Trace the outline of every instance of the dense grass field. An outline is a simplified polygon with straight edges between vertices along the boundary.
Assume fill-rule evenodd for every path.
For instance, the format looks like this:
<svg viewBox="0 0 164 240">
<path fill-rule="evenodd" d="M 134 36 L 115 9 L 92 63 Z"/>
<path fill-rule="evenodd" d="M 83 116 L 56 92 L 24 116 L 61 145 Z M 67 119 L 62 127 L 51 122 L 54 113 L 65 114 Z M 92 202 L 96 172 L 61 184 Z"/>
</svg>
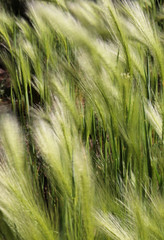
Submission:
<svg viewBox="0 0 164 240">
<path fill-rule="evenodd" d="M 30 1 L 25 5 L 25 1 L 17 0 L 14 5 L 11 1 L 2 1 L 0 8 L 0 74 L 5 73 L 5 77 L 0 76 L 0 240 L 164 240 L 164 91 L 164 10 L 162 1 L 147 0 L 137 1 L 113 1 L 109 0 L 81 1 L 54 0 L 50 1 Z M 7 102 L 7 107 L 5 111 L 3 105 Z"/>
</svg>

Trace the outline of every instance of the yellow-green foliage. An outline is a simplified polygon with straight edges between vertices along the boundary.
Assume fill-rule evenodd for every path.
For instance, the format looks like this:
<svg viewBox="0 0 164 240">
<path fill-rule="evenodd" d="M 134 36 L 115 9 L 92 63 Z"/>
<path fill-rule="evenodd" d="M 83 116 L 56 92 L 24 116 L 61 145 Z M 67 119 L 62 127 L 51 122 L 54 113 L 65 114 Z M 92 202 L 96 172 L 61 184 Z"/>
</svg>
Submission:
<svg viewBox="0 0 164 240">
<path fill-rule="evenodd" d="M 98 240 L 110 239 L 127 240 L 138 240 L 163 239 L 164 233 L 163 197 L 164 183 L 164 139 L 164 129 L 163 125 L 164 113 L 164 105 L 163 86 L 164 78 L 163 61 L 164 57 L 162 23 L 158 24 L 148 10 L 151 5 L 155 11 L 155 6 L 150 0 L 148 5 L 140 5 L 138 1 L 118 3 L 108 0 L 94 2 L 84 1 L 69 2 L 64 0 L 48 3 L 41 1 L 34 1 L 28 5 L 28 15 L 31 23 L 23 19 L 11 17 L 4 12 L 0 15 L 0 33 L 2 45 L 1 59 L 10 74 L 11 82 L 11 98 L 14 114 L 1 116 L 0 135 L 1 158 L 0 163 L 0 240 L 21 239 Z"/>
</svg>

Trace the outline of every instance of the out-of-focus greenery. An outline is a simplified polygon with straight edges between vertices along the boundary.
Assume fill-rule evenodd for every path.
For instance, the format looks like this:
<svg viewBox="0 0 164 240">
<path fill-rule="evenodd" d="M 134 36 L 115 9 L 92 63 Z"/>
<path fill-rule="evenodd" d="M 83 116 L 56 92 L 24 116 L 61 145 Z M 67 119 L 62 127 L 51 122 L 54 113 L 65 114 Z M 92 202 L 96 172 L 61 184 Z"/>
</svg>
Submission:
<svg viewBox="0 0 164 240">
<path fill-rule="evenodd" d="M 12 115 L 2 115 L 0 127 L 0 146 L 1 150 L 0 167 L 0 240 L 23 239 L 98 240 L 135 240 L 163 239 L 164 233 L 164 197 L 164 144 L 164 96 L 163 92 L 164 80 L 164 59 L 163 12 L 162 5 L 153 1 L 117 1 L 103 0 L 95 2 L 91 1 L 67 1 L 46 1 L 33 1 L 27 5 L 26 18 L 11 14 L 2 9 L 0 16 L 0 34 L 1 48 L 0 59 L 10 75 L 11 83 L 11 91 Z"/>
</svg>

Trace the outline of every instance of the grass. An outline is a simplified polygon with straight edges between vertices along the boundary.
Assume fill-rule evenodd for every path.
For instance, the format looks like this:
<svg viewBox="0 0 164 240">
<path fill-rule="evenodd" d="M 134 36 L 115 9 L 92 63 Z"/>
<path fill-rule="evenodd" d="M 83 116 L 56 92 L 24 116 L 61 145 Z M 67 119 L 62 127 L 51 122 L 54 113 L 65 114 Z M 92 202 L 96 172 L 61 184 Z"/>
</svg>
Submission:
<svg viewBox="0 0 164 240">
<path fill-rule="evenodd" d="M 13 111 L 11 115 L 2 114 L 0 127 L 1 137 L 0 186 L 0 240 L 21 239 L 100 240 L 163 239 L 163 216 L 164 166 L 163 162 L 164 154 L 164 130 L 163 126 L 164 116 L 164 104 L 163 85 L 164 79 L 163 60 L 164 56 L 163 43 L 163 20 L 162 6 L 154 1 L 145 2 L 141 1 L 130 2 L 126 1 L 122 3 L 103 0 L 96 3 L 86 1 L 82 2 L 54 1 L 50 3 L 36 1 L 29 4 L 27 14 L 28 20 L 8 14 L 2 8 L 0 18 L 0 36 L 2 45 L 1 60 L 11 77 L 11 94 L 10 98 Z M 157 19 L 159 11 L 161 19 Z"/>
</svg>

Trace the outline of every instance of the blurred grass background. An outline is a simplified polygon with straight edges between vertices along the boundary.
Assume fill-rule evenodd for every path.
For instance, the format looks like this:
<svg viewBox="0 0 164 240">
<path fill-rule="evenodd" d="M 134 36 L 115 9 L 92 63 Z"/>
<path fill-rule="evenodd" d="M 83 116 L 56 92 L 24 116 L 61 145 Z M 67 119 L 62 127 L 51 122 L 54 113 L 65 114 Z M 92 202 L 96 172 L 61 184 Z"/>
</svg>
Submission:
<svg viewBox="0 0 164 240">
<path fill-rule="evenodd" d="M 163 239 L 164 233 L 164 197 L 164 129 L 163 125 L 164 117 L 164 67 L 163 2 L 150 0 L 140 1 L 58 1 L 32 1 L 27 3 L 23 1 L 1 1 L 0 26 L 0 56 L 1 68 L 8 73 L 10 81 L 10 90 L 6 97 L 11 105 L 10 114 L 1 114 L 0 141 L 1 154 L 0 163 L 0 239 L 6 240 L 15 239 L 71 239 L 79 240 L 134 239 Z M 2 104 L 4 96 L 2 92 L 1 97 Z M 1 85 L 1 89 L 6 88 Z"/>
</svg>

